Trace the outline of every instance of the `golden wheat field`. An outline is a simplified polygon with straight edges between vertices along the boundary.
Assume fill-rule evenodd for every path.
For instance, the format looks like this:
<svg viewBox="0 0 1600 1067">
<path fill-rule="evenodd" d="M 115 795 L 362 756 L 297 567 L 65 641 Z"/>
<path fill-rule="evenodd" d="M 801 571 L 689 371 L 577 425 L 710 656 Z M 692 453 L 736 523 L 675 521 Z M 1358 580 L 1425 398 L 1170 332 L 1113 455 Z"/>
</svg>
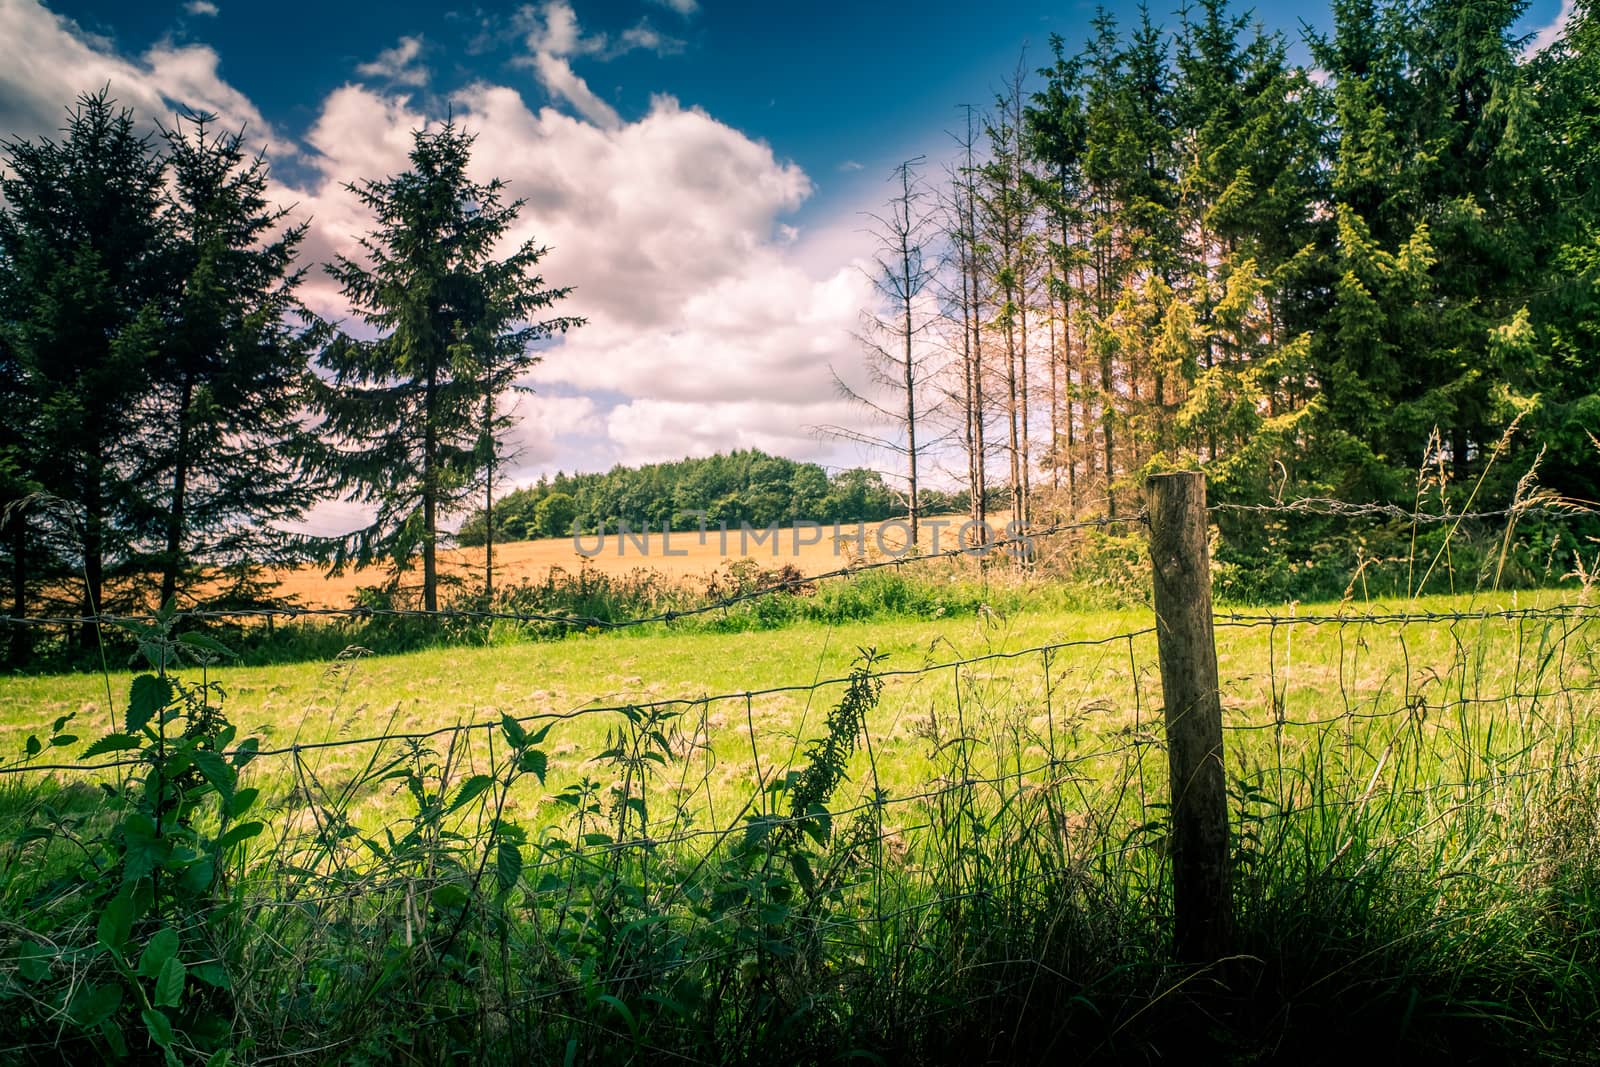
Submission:
<svg viewBox="0 0 1600 1067">
<path fill-rule="evenodd" d="M 856 559 L 882 558 L 903 551 L 908 534 L 904 520 L 889 520 L 879 523 L 841 524 L 836 538 L 834 525 L 779 528 L 775 539 L 765 527 L 742 534 L 739 529 L 660 533 L 595 536 L 553 538 L 497 544 L 492 551 L 496 586 L 541 581 L 557 567 L 574 573 L 586 565 L 606 574 L 620 575 L 644 568 L 677 579 L 703 579 L 734 561 L 747 557 L 770 569 L 792 564 L 808 576 L 844 567 Z M 280 584 L 277 592 L 307 607 L 347 607 L 358 588 L 382 584 L 387 574 L 382 568 L 348 569 L 332 577 L 320 566 L 308 565 L 269 573 Z M 440 553 L 440 573 L 469 582 L 481 582 L 485 563 L 484 547 L 450 549 Z M 921 539 L 924 552 L 956 549 L 964 515 L 925 517 Z M 992 512 L 987 522 L 995 537 L 1004 536 L 1010 512 Z"/>
</svg>

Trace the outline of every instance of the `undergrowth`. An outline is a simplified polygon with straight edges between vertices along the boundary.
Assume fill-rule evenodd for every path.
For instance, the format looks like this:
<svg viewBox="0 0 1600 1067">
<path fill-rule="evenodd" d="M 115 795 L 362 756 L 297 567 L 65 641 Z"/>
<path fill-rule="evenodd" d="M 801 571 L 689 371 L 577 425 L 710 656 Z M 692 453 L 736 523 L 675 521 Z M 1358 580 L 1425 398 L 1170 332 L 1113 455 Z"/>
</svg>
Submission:
<svg viewBox="0 0 1600 1067">
<path fill-rule="evenodd" d="M 546 781 L 563 720 L 505 718 L 472 731 L 369 747 L 359 767 L 331 770 L 292 750 L 270 778 L 223 714 L 223 695 L 204 675 L 215 643 L 172 637 L 169 620 L 136 636 L 151 667 L 131 685 L 122 729 L 85 745 L 67 716 L 18 754 L 17 770 L 69 753 L 124 761 L 96 795 L 38 773 L 5 776 L 0 899 L 0 1058 L 24 1064 L 93 1059 L 312 1063 L 717 1063 L 1340 1062 L 1362 1055 L 1421 1062 L 1590 1062 L 1600 1037 L 1600 766 L 1594 762 L 1596 634 L 1583 616 L 1519 622 L 1511 673 L 1484 671 L 1494 641 L 1459 641 L 1452 666 L 1294 720 L 1279 705 L 1233 722 L 1229 737 L 1236 937 L 1231 957 L 1197 969 L 1173 962 L 1163 755 L 1150 726 L 1097 729 L 1098 708 L 1064 709 L 1065 674 L 1027 699 L 997 696 L 981 674 L 967 674 L 914 725 L 932 772 L 923 786 L 890 789 L 880 777 L 873 715 L 884 685 L 874 650 L 865 648 L 836 702 L 788 761 L 761 763 L 733 808 L 712 804 L 711 721 L 693 706 L 615 711 L 604 746 L 570 779 Z M 403 814 L 370 826 L 357 809 L 373 790 L 394 794 Z"/>
</svg>

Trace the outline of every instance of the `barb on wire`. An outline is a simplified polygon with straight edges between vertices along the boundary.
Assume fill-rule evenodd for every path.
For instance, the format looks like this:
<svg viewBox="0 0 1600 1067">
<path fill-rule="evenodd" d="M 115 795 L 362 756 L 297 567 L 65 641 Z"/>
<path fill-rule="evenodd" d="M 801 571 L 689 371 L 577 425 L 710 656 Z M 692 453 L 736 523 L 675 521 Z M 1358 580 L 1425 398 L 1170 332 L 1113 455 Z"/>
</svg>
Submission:
<svg viewBox="0 0 1600 1067">
<path fill-rule="evenodd" d="M 1492 620 L 1582 619 L 1600 617 L 1600 611 L 1593 605 L 1575 603 L 1540 607 L 1462 611 L 1339 612 L 1329 614 L 1300 614 L 1217 612 L 1214 616 L 1214 625 L 1218 627 L 1239 628 L 1287 626 L 1297 624 L 1347 626 L 1372 624 L 1401 626 L 1428 623 L 1478 622 Z"/>
<path fill-rule="evenodd" d="M 1352 503 L 1332 498 L 1306 497 L 1283 503 L 1263 504 L 1219 503 L 1210 505 L 1207 509 L 1213 513 L 1291 514 L 1351 517 L 1373 517 L 1414 522 L 1421 524 L 1450 523 L 1467 520 L 1479 521 L 1517 517 L 1572 518 L 1600 515 L 1600 507 L 1561 498 L 1535 498 L 1525 503 L 1501 509 L 1452 513 L 1415 512 L 1396 505 L 1373 503 Z"/>
</svg>

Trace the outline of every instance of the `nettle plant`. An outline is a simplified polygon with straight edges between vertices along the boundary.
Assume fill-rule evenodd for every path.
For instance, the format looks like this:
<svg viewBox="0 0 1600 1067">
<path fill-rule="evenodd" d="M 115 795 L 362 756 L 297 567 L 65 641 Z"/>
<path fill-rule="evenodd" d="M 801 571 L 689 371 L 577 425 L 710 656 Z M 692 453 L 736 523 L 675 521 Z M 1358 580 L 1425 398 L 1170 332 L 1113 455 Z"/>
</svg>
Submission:
<svg viewBox="0 0 1600 1067">
<path fill-rule="evenodd" d="M 13 1014 L 19 1029 L 57 1040 L 65 1027 L 104 1059 L 157 1054 L 168 1063 L 204 1058 L 211 1063 L 227 1063 L 234 1012 L 226 954 L 232 918 L 226 883 L 240 845 L 262 831 L 263 823 L 249 818 L 258 790 L 239 786 L 239 775 L 258 750 L 258 739 L 236 740 L 237 730 L 222 714 L 223 691 L 203 670 L 232 653 L 204 634 L 172 634 L 175 612 L 169 604 L 149 626 L 128 624 L 150 669 L 132 680 L 121 729 L 97 739 L 80 753 L 85 762 L 114 755 L 116 781 L 100 783 L 101 802 L 96 808 L 40 802 L 13 843 L 13 860 L 32 852 L 37 868 L 53 872 L 27 904 L 59 916 L 52 929 L 79 932 L 80 937 L 26 938 L 14 946 L 15 979 L 0 982 L 0 1010 Z M 75 743 L 66 715 L 53 724 L 50 739 L 27 738 L 24 759 Z M 186 683 L 168 672 L 186 661 L 203 669 L 200 684 Z"/>
</svg>

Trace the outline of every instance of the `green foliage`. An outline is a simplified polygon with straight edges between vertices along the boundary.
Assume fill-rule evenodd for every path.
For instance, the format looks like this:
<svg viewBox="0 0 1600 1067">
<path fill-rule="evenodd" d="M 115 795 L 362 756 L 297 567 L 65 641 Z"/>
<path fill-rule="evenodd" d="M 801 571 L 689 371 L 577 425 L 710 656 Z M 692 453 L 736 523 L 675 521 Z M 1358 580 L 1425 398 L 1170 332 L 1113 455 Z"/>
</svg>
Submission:
<svg viewBox="0 0 1600 1067">
<path fill-rule="evenodd" d="M 640 704 L 605 713 L 496 713 L 471 727 L 342 748 L 297 748 L 250 763 L 251 782 L 202 770 L 209 743 L 191 744 L 185 722 L 217 704 L 158 666 L 221 653 L 159 626 L 133 635 L 155 669 L 137 676 L 105 752 L 136 761 L 109 807 L 75 789 L 0 787 L 6 925 L 0 937 L 0 1040 L 23 1063 L 81 1059 L 355 1062 L 836 1062 L 842 1051 L 893 1063 L 1044 1062 L 1067 1042 L 1086 1063 L 1191 1057 L 1331 1063 L 1398 1052 L 1413 1061 L 1582 1059 L 1593 1045 L 1600 990 L 1583 950 L 1600 928 L 1600 808 L 1587 758 L 1594 622 L 1577 615 L 1444 633 L 1428 626 L 1355 642 L 1324 627 L 1236 637 L 1264 684 L 1243 690 L 1228 739 L 1238 957 L 1203 981 L 1170 961 L 1164 769 L 1122 677 L 1088 699 L 1123 653 L 1094 648 L 1024 663 L 1003 658 L 920 679 L 886 677 L 909 666 L 864 648 L 811 726 L 775 729 L 760 702 Z M 65 715 L 24 751 L 81 750 L 82 715 Z M 1329 710 L 1328 654 L 1356 688 Z M 140 820 L 159 813 L 170 845 L 150 856 Z M 222 875 L 203 893 L 187 873 L 212 855 Z M 247 855 L 226 841 L 266 822 Z"/>
<path fill-rule="evenodd" d="M 120 770 L 92 812 L 40 802 L 12 846 L 43 869 L 6 888 L 6 897 L 68 930 L 93 922 L 92 939 L 24 943 L 15 977 L 0 989 L 17 1038 L 26 1043 L 46 1038 L 64 1051 L 111 1060 L 160 1058 L 174 1065 L 193 1055 L 228 1057 L 236 1008 L 228 962 L 221 950 L 234 930 L 227 883 L 245 845 L 265 828 L 253 815 L 258 790 L 240 787 L 239 774 L 259 747 L 255 739 L 241 740 L 221 711 L 221 690 L 211 683 L 187 684 L 167 672 L 183 660 L 211 663 L 229 652 L 206 637 L 172 633 L 170 607 L 153 626 L 136 628 L 134 636 L 152 671 L 134 677 L 120 727 L 83 748 L 79 760 L 115 759 Z M 24 760 L 77 743 L 66 715 L 53 723 L 48 742 L 29 736 Z"/>
<path fill-rule="evenodd" d="M 203 604 L 195 589 L 220 566 L 247 580 L 269 562 L 287 556 L 288 541 L 276 528 L 299 519 L 320 492 L 306 464 L 307 435 L 302 421 L 313 332 L 295 325 L 311 319 L 294 294 L 304 272 L 294 264 L 307 225 L 284 226 L 289 209 L 268 206 L 266 160 L 248 155 L 241 132 L 214 134 L 211 115 L 183 116 L 164 136 L 169 183 L 165 256 L 174 279 L 149 389 L 146 430 L 129 447 L 142 476 L 164 486 L 140 518 L 145 541 L 161 547 L 131 566 L 149 565 L 161 575 L 158 605 L 180 592 Z"/>
<path fill-rule="evenodd" d="M 495 503 L 495 541 L 571 536 L 575 528 L 582 534 L 615 533 L 624 521 L 632 529 L 696 531 L 703 527 L 714 532 L 724 523 L 736 531 L 743 522 L 757 528 L 803 520 L 820 524 L 874 522 L 904 514 L 904 509 L 876 471 L 849 469 L 828 476 L 820 466 L 774 457 L 755 449 L 634 467 L 618 466 L 603 474 L 559 474 L 514 491 Z M 966 495 L 924 490 L 920 495 L 924 515 L 965 510 Z M 462 524 L 457 539 L 463 546 L 481 546 L 487 537 L 483 510 L 474 511 Z"/>
<path fill-rule="evenodd" d="M 143 436 L 141 403 L 148 395 L 170 279 L 165 258 L 168 234 L 161 210 L 165 169 L 136 128 L 131 112 L 118 110 L 104 90 L 79 98 L 60 141 L 4 141 L 7 165 L 0 187 L 5 206 L 0 212 L 0 368 L 6 380 L 0 437 L 11 507 L 36 489 L 64 503 L 51 507 L 32 506 L 11 514 L 12 602 L 23 602 L 42 580 L 82 574 L 82 590 L 75 605 L 88 613 L 102 609 L 110 570 L 127 557 L 133 537 L 127 521 L 144 497 L 129 447 Z"/>
<path fill-rule="evenodd" d="M 502 261 L 493 258 L 497 243 L 517 219 L 524 201 L 504 202 L 504 182 L 475 183 L 466 175 L 473 138 L 448 121 L 436 131 L 415 132 L 408 172 L 348 187 L 378 222 L 362 243 L 370 268 L 343 256 L 327 268 L 360 319 L 381 336 L 369 341 L 337 334 L 316 358 L 331 380 L 319 383 L 314 395 L 328 436 L 323 466 L 334 491 L 377 506 L 373 524 L 341 540 L 334 551 L 335 568 L 387 558 L 401 571 L 421 554 L 425 608 L 438 608 L 437 550 L 441 520 L 462 508 L 480 470 L 492 481 L 496 434 L 507 425 L 494 405 L 539 358 L 532 345 L 583 324 L 571 316 L 536 319 L 568 294 L 565 288 L 548 288 L 536 271 L 547 250 L 528 240 Z"/>
</svg>

